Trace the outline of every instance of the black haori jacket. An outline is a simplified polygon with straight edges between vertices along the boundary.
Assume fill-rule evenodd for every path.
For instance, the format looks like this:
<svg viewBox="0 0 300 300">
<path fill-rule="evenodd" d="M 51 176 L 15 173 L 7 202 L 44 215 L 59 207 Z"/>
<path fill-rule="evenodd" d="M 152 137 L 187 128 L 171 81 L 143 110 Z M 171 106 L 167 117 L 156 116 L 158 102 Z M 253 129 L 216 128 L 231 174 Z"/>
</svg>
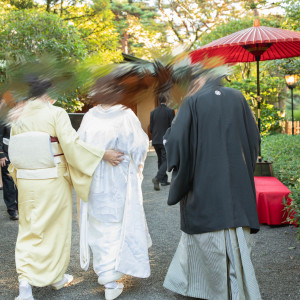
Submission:
<svg viewBox="0 0 300 300">
<path fill-rule="evenodd" d="M 260 140 L 259 132 L 252 112 L 241 92 L 233 89 L 216 85 L 210 88 L 204 88 L 194 95 L 184 100 L 171 126 L 164 136 L 167 155 L 168 171 L 173 171 L 168 200 L 169 206 L 180 202 L 181 220 L 181 230 L 188 234 L 197 234 L 216 231 L 229 228 L 244 227 L 250 227 L 252 233 L 258 232 L 259 228 L 254 180 L 254 172 Z"/>
</svg>

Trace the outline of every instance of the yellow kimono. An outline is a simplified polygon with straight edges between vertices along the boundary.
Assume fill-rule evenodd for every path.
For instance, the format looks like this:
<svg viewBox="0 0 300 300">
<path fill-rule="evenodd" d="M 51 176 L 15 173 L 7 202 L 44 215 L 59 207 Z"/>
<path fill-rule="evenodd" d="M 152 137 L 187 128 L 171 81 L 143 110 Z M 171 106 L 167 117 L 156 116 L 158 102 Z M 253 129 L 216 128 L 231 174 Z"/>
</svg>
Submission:
<svg viewBox="0 0 300 300">
<path fill-rule="evenodd" d="M 16 247 L 16 266 L 19 276 L 19 280 L 27 280 L 31 285 L 41 287 L 50 285 L 61 280 L 68 266 L 70 257 L 72 214 L 72 185 L 81 199 L 87 200 L 93 174 L 104 153 L 90 146 L 79 140 L 76 131 L 72 128 L 68 114 L 63 109 L 54 106 L 43 100 L 36 100 L 28 102 L 17 122 L 12 124 L 12 136 L 31 131 L 45 132 L 54 137 L 58 138 L 60 146 L 64 155 L 60 157 L 62 162 L 58 164 L 58 177 L 47 179 L 26 179 L 16 178 L 16 170 L 12 164 L 8 168 L 17 185 L 19 196 L 19 229 Z"/>
</svg>

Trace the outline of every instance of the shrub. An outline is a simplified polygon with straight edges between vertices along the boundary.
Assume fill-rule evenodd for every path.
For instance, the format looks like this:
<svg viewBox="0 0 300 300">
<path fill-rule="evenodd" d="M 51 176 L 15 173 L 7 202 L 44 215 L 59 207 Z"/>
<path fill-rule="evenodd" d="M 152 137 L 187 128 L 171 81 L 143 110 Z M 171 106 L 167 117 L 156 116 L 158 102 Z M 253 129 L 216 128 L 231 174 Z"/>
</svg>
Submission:
<svg viewBox="0 0 300 300">
<path fill-rule="evenodd" d="M 300 121 L 300 109 L 295 111 L 294 112 L 294 120 L 296 121 Z"/>
<path fill-rule="evenodd" d="M 261 143 L 262 154 L 264 158 L 272 162 L 273 170 L 275 178 L 276 177 L 292 191 L 291 197 L 293 200 L 291 206 L 296 212 L 295 216 L 291 217 L 289 221 L 292 223 L 298 218 L 298 225 L 300 225 L 300 172 L 299 174 L 300 166 L 300 135 L 294 135 L 274 134 L 262 138 L 262 145 Z M 300 227 L 299 229 L 299 239 L 300 237 Z"/>
<path fill-rule="evenodd" d="M 284 119 L 281 111 L 275 106 L 272 103 L 276 102 L 278 98 L 278 94 L 282 94 L 281 86 L 283 85 L 282 78 L 276 78 L 264 77 L 264 81 L 261 82 L 262 88 L 261 96 L 263 97 L 263 101 L 261 103 L 261 135 L 263 136 L 272 134 L 281 131 L 281 123 Z M 255 115 L 257 120 L 257 103 L 256 99 L 257 87 L 255 78 L 251 77 L 250 79 L 238 81 L 239 80 L 233 80 L 229 83 L 225 82 L 225 86 L 231 87 L 240 90 L 249 104 Z"/>
<path fill-rule="evenodd" d="M 281 123 L 284 119 L 281 114 L 280 110 L 273 105 L 262 102 L 261 105 L 261 135 L 264 136 L 269 135 L 275 132 L 280 132 L 281 130 Z M 255 112 L 255 108 L 251 108 L 254 110 Z"/>
</svg>

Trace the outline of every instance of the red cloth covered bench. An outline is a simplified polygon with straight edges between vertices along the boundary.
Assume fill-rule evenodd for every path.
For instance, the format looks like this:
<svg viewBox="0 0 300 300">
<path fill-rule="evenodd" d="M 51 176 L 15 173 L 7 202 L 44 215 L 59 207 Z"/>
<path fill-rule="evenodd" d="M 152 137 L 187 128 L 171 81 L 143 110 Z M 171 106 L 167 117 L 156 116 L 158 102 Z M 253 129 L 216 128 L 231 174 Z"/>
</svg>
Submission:
<svg viewBox="0 0 300 300">
<path fill-rule="evenodd" d="M 288 188 L 275 177 L 262 177 L 254 177 L 256 190 L 257 206 L 259 220 L 260 224 L 277 225 L 288 224 L 286 221 L 287 214 L 284 210 L 283 198 L 285 198 L 287 203 L 290 203 L 291 199 L 288 197 L 291 192 Z"/>
</svg>

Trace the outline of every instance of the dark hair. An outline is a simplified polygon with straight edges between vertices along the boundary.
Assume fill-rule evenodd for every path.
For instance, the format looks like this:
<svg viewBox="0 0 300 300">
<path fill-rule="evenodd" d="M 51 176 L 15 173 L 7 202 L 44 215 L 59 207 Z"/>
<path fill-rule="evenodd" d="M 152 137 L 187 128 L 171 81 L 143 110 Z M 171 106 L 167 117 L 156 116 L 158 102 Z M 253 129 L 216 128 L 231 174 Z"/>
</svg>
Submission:
<svg viewBox="0 0 300 300">
<path fill-rule="evenodd" d="M 36 98 L 41 96 L 45 94 L 46 92 L 51 86 L 52 85 L 50 80 L 46 79 L 39 79 L 37 75 L 33 74 L 30 74 L 25 77 L 25 81 L 29 86 L 29 98 Z"/>
<path fill-rule="evenodd" d="M 158 96 L 158 101 L 161 103 L 166 103 L 167 101 L 167 99 L 165 95 L 161 94 L 159 95 Z"/>
</svg>

